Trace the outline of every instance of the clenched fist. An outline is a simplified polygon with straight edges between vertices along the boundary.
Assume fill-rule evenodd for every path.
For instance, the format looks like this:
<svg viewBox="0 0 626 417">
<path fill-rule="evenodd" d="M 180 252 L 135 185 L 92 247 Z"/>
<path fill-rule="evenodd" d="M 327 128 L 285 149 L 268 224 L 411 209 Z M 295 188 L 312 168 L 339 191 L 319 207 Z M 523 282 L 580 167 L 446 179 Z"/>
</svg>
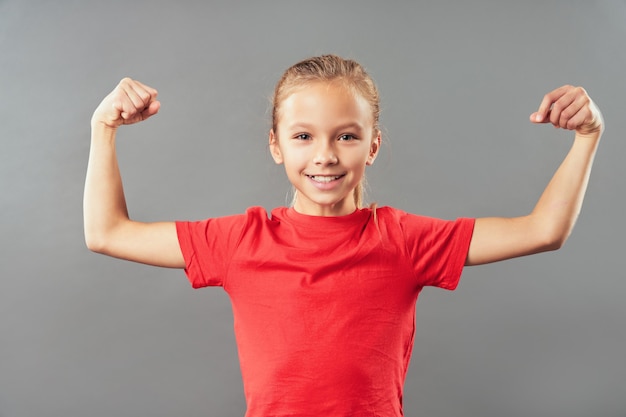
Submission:
<svg viewBox="0 0 626 417">
<path fill-rule="evenodd" d="M 556 89 L 545 95 L 537 111 L 530 116 L 530 120 L 535 123 L 551 123 L 557 128 L 561 128 L 569 130 L 576 130 L 577 133 L 585 135 L 597 133 L 601 133 L 604 127 L 603 118 L 598 108 L 591 99 L 584 88 L 566 85 Z"/>
<path fill-rule="evenodd" d="M 128 124 L 133 124 L 144 120 L 152 116 L 157 113 L 160 107 L 160 103 L 157 99 L 157 90 L 145 85 L 138 81 L 128 78 L 124 78 L 120 82 L 110 94 L 106 96 L 96 109 L 91 120 L 93 126 L 100 123 L 107 127 L 115 129 L 121 125 Z"/>
</svg>

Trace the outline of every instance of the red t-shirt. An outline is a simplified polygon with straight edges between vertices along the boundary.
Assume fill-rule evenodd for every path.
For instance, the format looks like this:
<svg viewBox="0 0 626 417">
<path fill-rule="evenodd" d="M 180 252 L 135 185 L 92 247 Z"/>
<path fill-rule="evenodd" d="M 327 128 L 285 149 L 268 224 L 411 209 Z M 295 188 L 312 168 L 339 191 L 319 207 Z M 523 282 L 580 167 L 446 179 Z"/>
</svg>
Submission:
<svg viewBox="0 0 626 417">
<path fill-rule="evenodd" d="M 413 215 L 388 207 L 358 210 L 350 215 L 338 217 L 320 217 L 303 215 L 290 208 L 274 208 L 269 219 L 264 208 L 252 207 L 245 214 L 191 222 L 177 222 L 180 245 L 186 262 L 186 272 L 193 287 L 222 286 L 229 295 L 232 303 L 235 331 L 247 405 L 246 417 L 275 416 L 402 416 L 402 391 L 413 345 L 415 324 L 415 303 L 422 286 L 435 286 L 452 290 L 457 286 L 467 254 L 474 224 L 473 219 L 443 220 Z"/>
</svg>

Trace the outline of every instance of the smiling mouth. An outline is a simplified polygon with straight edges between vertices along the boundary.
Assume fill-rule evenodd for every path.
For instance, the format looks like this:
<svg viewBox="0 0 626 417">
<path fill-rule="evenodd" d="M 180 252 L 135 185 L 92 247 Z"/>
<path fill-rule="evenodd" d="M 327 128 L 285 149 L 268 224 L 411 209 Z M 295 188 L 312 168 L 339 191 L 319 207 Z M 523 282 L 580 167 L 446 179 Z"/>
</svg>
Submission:
<svg viewBox="0 0 626 417">
<path fill-rule="evenodd" d="M 314 181 L 321 183 L 328 183 L 335 180 L 339 179 L 345 175 L 346 174 L 341 174 L 343 175 L 335 175 L 331 176 L 325 175 L 306 175 L 306 176 Z"/>
</svg>

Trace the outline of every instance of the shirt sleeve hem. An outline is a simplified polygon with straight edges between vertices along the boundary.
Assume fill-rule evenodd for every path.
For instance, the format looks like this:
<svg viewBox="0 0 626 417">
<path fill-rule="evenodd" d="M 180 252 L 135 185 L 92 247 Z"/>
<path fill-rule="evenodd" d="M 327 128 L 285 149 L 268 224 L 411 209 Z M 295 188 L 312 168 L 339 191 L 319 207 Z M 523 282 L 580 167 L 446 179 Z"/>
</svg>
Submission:
<svg viewBox="0 0 626 417">
<path fill-rule="evenodd" d="M 459 230 L 459 234 L 454 252 L 456 256 L 451 261 L 451 266 L 448 278 L 441 283 L 440 288 L 452 291 L 456 289 L 459 283 L 467 257 L 474 229 L 475 219 L 471 218 L 462 218 L 458 220 L 460 223 Z"/>
</svg>

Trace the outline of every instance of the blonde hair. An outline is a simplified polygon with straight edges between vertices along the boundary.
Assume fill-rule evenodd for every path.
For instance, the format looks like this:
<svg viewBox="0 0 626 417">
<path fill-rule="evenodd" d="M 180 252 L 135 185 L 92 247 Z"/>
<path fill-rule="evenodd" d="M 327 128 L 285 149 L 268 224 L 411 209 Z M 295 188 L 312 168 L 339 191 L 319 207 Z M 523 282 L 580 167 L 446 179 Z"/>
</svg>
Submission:
<svg viewBox="0 0 626 417">
<path fill-rule="evenodd" d="M 372 110 L 374 135 L 378 135 L 380 110 L 378 90 L 373 80 L 361 65 L 356 61 L 339 57 L 335 55 L 323 55 L 306 59 L 295 64 L 285 71 L 275 87 L 272 103 L 272 129 L 276 134 L 279 115 L 280 103 L 297 89 L 307 84 L 315 82 L 341 82 L 354 93 L 357 93 L 369 103 Z M 357 208 L 361 208 L 363 204 L 364 184 L 364 177 L 354 190 L 354 200 Z M 293 204 L 298 195 L 294 192 Z"/>
</svg>

